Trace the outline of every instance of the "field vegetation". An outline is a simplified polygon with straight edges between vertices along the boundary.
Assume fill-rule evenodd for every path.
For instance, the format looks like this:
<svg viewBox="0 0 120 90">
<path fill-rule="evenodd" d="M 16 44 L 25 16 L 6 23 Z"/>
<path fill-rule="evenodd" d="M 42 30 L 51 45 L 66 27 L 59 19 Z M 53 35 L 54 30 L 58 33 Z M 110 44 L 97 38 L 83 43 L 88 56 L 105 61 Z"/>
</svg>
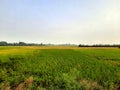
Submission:
<svg viewBox="0 0 120 90">
<path fill-rule="evenodd" d="M 85 47 L 65 46 L 1 46 L 0 49 L 0 90 L 120 90 L 120 49 L 116 47 L 117 48 L 111 47 L 104 47 L 106 48 L 100 47 Z"/>
</svg>

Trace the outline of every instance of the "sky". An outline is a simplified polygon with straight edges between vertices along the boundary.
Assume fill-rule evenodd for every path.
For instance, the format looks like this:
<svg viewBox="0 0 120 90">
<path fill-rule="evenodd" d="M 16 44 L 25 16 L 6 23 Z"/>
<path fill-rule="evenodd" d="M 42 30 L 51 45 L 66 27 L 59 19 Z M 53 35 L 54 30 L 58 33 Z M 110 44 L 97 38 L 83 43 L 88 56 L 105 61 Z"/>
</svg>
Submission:
<svg viewBox="0 0 120 90">
<path fill-rule="evenodd" d="M 24 41 L 22 42 L 33 43 L 46 43 L 63 44 L 67 43 L 76 44 L 120 44 L 120 0 L 0 0 L 0 41 L 15 42 Z"/>
</svg>

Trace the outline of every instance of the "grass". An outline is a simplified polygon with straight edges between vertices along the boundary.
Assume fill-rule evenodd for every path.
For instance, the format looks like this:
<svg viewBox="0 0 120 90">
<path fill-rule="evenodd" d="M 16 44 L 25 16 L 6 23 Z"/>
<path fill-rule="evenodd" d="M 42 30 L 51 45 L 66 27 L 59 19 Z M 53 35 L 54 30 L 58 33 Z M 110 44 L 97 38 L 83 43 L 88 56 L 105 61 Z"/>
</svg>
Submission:
<svg viewBox="0 0 120 90">
<path fill-rule="evenodd" d="M 55 46 L 48 46 L 38 47 L 34 46 L 30 47 L 28 46 L 26 47 L 0 47 L 0 88 L 1 90 L 7 88 L 15 89 L 21 86 L 23 88 L 34 90 L 42 90 L 40 89 L 46 90 L 44 89 L 51 90 L 65 89 L 70 90 L 119 90 L 120 88 L 120 49 L 116 48 L 81 48 L 77 47 Z M 28 79 L 32 77 L 33 81 Z M 28 81 L 32 82 L 31 83 L 30 86 Z M 25 84 L 27 81 L 28 85 Z"/>
</svg>

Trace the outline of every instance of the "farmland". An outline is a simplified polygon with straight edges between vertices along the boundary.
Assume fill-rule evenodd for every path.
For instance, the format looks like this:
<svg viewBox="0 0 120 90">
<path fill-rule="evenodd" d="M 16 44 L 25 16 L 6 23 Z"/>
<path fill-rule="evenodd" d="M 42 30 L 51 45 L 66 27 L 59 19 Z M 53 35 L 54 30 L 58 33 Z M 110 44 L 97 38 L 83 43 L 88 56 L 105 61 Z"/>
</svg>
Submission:
<svg viewBox="0 0 120 90">
<path fill-rule="evenodd" d="M 102 48 L 104 47 L 98 48 L 100 47 L 92 48 L 88 47 L 84 48 L 68 46 L 30 46 L 1 46 L 0 49 L 0 90 L 12 90 L 20 88 L 24 88 L 26 90 L 56 90 L 60 89 L 75 90 L 120 90 L 120 49 L 118 48 Z"/>
</svg>

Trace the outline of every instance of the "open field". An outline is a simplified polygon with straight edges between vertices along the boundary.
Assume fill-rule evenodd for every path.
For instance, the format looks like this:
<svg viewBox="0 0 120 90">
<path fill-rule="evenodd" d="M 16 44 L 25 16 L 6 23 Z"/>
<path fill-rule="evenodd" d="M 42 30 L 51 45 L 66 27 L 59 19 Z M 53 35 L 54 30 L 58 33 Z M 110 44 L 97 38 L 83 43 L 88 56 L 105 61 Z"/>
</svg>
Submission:
<svg viewBox="0 0 120 90">
<path fill-rule="evenodd" d="M 14 90 L 14 89 L 18 90 L 22 90 L 23 87 L 26 90 L 57 90 L 59 89 L 64 90 L 62 89 L 73 90 L 120 90 L 120 49 L 118 48 L 98 48 L 100 47 L 92 48 L 89 47 L 85 48 L 76 47 L 64 46 L 30 46 L 20 46 L 22 47 L 16 46 L 17 47 L 11 46 L 4 46 L 6 47 L 1 46 L 0 49 L 0 90 Z"/>
</svg>

